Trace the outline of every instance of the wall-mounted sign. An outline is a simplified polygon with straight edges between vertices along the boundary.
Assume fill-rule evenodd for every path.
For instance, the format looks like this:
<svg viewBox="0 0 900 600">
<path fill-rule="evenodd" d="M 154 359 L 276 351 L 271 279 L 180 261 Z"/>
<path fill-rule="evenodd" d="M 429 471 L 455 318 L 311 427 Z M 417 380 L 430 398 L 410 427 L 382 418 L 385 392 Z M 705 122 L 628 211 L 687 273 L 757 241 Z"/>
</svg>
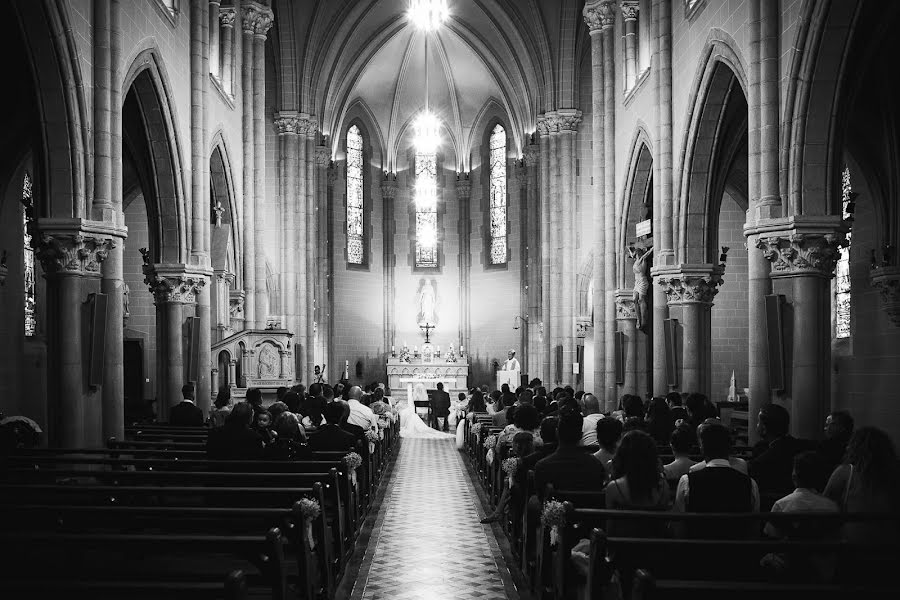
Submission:
<svg viewBox="0 0 900 600">
<path fill-rule="evenodd" d="M 636 223 L 636 237 L 646 237 L 652 235 L 652 221 L 649 219 Z"/>
</svg>

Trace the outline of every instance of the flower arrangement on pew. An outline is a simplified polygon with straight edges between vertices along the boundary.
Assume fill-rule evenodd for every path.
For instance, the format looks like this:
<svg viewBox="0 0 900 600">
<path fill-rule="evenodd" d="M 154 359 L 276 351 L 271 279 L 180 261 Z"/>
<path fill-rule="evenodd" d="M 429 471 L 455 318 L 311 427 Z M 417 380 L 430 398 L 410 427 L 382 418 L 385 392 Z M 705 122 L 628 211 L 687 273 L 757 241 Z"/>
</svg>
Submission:
<svg viewBox="0 0 900 600">
<path fill-rule="evenodd" d="M 491 434 L 484 439 L 483 445 L 487 450 L 486 460 L 489 465 L 493 464 L 494 456 L 494 450 L 496 446 L 497 442 L 497 435 Z"/>
<path fill-rule="evenodd" d="M 515 457 L 510 457 L 502 461 L 501 467 L 503 471 L 507 474 L 508 478 L 509 486 L 512 487 L 514 478 L 519 466 L 519 458 Z"/>
<path fill-rule="evenodd" d="M 352 484 L 355 485 L 357 484 L 357 475 L 356 471 L 362 464 L 362 457 L 358 453 L 354 452 L 349 452 L 345 457 L 347 465 L 350 470 L 350 476 Z"/>
<path fill-rule="evenodd" d="M 566 522 L 565 508 L 562 502 L 555 500 L 546 500 L 542 510 L 541 519 L 542 525 L 550 527 L 550 540 L 551 546 L 555 547 L 558 543 L 559 537 L 559 529 L 565 526 Z"/>
<path fill-rule="evenodd" d="M 298 501 L 300 510 L 303 520 L 306 536 L 310 549 L 315 549 L 315 542 L 312 529 L 312 522 L 320 516 L 321 512 L 321 508 L 319 504 L 315 499 L 307 498 L 303 498 Z"/>
<path fill-rule="evenodd" d="M 372 429 L 368 429 L 365 434 L 368 442 L 369 448 L 369 452 L 372 453 L 375 451 L 375 442 L 379 441 L 380 437 L 379 433 Z"/>
</svg>

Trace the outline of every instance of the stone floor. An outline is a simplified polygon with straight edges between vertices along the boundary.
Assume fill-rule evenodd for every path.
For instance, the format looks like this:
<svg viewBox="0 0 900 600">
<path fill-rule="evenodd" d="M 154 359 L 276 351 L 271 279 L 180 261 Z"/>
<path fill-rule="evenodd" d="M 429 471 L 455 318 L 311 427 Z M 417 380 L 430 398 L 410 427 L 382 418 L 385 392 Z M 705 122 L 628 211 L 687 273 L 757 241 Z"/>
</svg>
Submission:
<svg viewBox="0 0 900 600">
<path fill-rule="evenodd" d="M 385 492 L 350 598 L 356 600 L 451 600 L 456 599 L 521 600 L 491 527 L 480 525 L 479 520 L 484 514 L 460 453 L 456 449 L 454 440 L 434 440 L 404 439 Z"/>
</svg>

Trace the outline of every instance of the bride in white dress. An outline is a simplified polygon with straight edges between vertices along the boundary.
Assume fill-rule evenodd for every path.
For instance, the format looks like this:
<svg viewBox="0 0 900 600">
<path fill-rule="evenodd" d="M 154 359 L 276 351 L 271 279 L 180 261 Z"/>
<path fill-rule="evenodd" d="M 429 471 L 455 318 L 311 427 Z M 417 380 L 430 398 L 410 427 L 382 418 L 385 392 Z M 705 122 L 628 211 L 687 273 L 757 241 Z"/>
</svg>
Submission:
<svg viewBox="0 0 900 600">
<path fill-rule="evenodd" d="M 401 438 L 442 439 L 447 439 L 455 437 L 455 433 L 445 433 L 428 426 L 420 417 L 416 412 L 415 408 L 414 401 L 428 401 L 427 391 L 422 383 L 417 383 L 413 389 L 412 398 L 406 399 L 406 405 L 400 408 L 399 414 L 401 427 L 400 434 Z"/>
</svg>

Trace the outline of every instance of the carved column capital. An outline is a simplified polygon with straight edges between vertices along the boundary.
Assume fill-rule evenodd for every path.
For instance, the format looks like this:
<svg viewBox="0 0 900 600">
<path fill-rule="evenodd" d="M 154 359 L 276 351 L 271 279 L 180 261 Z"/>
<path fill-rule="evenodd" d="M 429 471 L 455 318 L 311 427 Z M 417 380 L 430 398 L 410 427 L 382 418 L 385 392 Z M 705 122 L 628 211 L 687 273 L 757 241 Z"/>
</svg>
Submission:
<svg viewBox="0 0 900 600">
<path fill-rule="evenodd" d="M 196 302 L 197 296 L 202 288 L 206 286 L 208 274 L 201 271 L 189 269 L 186 265 L 151 264 L 149 260 L 149 253 L 146 248 L 142 248 L 141 252 L 144 257 L 144 264 L 142 268 L 144 275 L 144 280 L 154 298 L 155 304 L 174 303 L 188 304 Z"/>
<path fill-rule="evenodd" d="M 252 35 L 265 39 L 266 36 L 274 21 L 274 14 L 271 8 L 260 3 L 256 2 L 247 2 L 241 4 L 242 14 L 242 27 L 245 34 Z"/>
<path fill-rule="evenodd" d="M 720 266 L 700 265 L 681 265 L 681 266 L 661 272 L 656 279 L 657 284 L 663 287 L 666 294 L 668 304 L 686 304 L 691 303 L 712 304 L 720 286 L 724 281 L 723 276 L 724 268 Z"/>
<path fill-rule="evenodd" d="M 304 114 L 300 114 L 300 123 L 298 129 L 298 133 L 309 137 L 313 136 L 319 131 L 318 122 L 315 116 Z"/>
<path fill-rule="evenodd" d="M 626 21 L 631 20 L 637 20 L 639 13 L 639 4 L 638 0 L 622 0 L 620 4 L 623 17 Z"/>
<path fill-rule="evenodd" d="M 593 330 L 593 323 L 590 317 L 577 317 L 576 322 L 576 338 L 585 338 L 588 336 L 589 332 Z"/>
<path fill-rule="evenodd" d="M 327 167 L 331 161 L 331 152 L 328 146 L 324 145 L 317 145 L 315 148 L 315 161 L 318 167 Z"/>
<path fill-rule="evenodd" d="M 633 297 L 633 292 L 629 290 L 620 290 L 616 292 L 615 299 L 616 319 L 619 320 L 637 319 L 637 309 Z"/>
<path fill-rule="evenodd" d="M 761 237 L 756 242 L 757 248 L 761 249 L 765 258 L 771 263 L 771 277 L 810 275 L 828 278 L 833 276 L 836 262 L 839 257 L 839 248 L 846 244 L 846 232 L 805 232 L 790 231 Z"/>
<path fill-rule="evenodd" d="M 233 28 L 236 15 L 236 11 L 234 7 L 221 7 L 219 10 L 219 19 L 222 27 L 229 27 Z"/>
<path fill-rule="evenodd" d="M 894 266 L 876 267 L 870 271 L 870 278 L 872 287 L 876 289 L 879 293 L 883 307 L 893 325 L 900 327 L 900 267 Z"/>
<path fill-rule="evenodd" d="M 280 112 L 275 115 L 274 123 L 279 134 L 291 134 L 295 135 L 299 133 L 300 123 L 300 118 L 296 112 Z"/>
<path fill-rule="evenodd" d="M 459 174 L 457 177 L 456 188 L 456 194 L 458 199 L 469 199 L 471 195 L 471 182 L 467 173 L 465 174 Z"/>
<path fill-rule="evenodd" d="M 382 179 L 380 188 L 383 199 L 394 199 L 396 194 L 397 184 L 396 174 L 392 173 L 385 173 L 385 177 Z"/>
<path fill-rule="evenodd" d="M 102 263 L 107 257 L 111 249 L 117 245 L 114 238 L 91 234 L 79 231 L 40 231 L 36 247 L 35 256 L 41 263 L 45 273 L 63 275 L 100 276 Z"/>
<path fill-rule="evenodd" d="M 535 167 L 539 164 L 540 154 L 539 144 L 528 144 L 523 151 L 523 159 L 527 168 Z"/>
<path fill-rule="evenodd" d="M 556 125 L 559 132 L 575 132 L 582 119 L 582 114 L 580 110 L 574 109 L 560 109 L 556 114 Z"/>
<path fill-rule="evenodd" d="M 536 129 L 539 136 L 543 137 L 549 135 L 549 124 L 546 116 L 542 114 L 542 116 L 538 118 L 536 125 Z"/>
<path fill-rule="evenodd" d="M 583 12 L 583 17 L 591 35 L 597 34 L 603 31 L 603 17 L 600 5 L 603 3 L 595 1 L 586 3 Z"/>
<path fill-rule="evenodd" d="M 231 290 L 229 296 L 229 311 L 232 319 L 244 319 L 244 310 L 245 292 L 242 290 Z"/>
</svg>

